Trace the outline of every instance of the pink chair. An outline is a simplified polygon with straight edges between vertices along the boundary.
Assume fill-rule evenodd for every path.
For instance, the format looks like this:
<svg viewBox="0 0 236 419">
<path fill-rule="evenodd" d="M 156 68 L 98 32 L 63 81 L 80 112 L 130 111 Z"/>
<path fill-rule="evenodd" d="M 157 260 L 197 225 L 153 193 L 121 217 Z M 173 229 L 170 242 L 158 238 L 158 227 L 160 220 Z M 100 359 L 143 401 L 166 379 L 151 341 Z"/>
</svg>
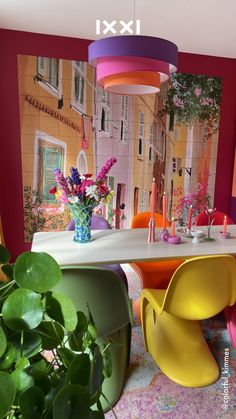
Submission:
<svg viewBox="0 0 236 419">
<path fill-rule="evenodd" d="M 230 306 L 225 308 L 224 313 L 224 315 L 228 331 L 231 342 L 234 349 L 236 349 L 236 305 L 232 306 Z"/>
<path fill-rule="evenodd" d="M 225 214 L 227 217 L 227 223 L 230 224 L 234 224 L 233 220 L 226 214 L 220 211 L 215 211 L 211 217 L 210 216 L 211 221 L 214 220 L 212 224 L 215 225 L 223 225 Z M 197 217 L 195 223 L 196 226 L 203 226 L 208 225 L 208 216 L 203 212 L 201 212 Z"/>
<path fill-rule="evenodd" d="M 111 227 L 107 220 L 106 220 L 102 217 L 94 215 L 92 215 L 92 219 L 91 228 L 93 230 L 98 230 L 111 229 Z M 104 268 L 112 270 L 118 274 L 121 277 L 125 284 L 128 291 L 128 283 L 126 275 L 124 271 L 119 264 L 111 264 L 109 265 L 103 265 Z M 74 230 L 75 226 L 74 220 L 72 219 L 68 225 L 66 231 L 70 231 Z"/>
</svg>

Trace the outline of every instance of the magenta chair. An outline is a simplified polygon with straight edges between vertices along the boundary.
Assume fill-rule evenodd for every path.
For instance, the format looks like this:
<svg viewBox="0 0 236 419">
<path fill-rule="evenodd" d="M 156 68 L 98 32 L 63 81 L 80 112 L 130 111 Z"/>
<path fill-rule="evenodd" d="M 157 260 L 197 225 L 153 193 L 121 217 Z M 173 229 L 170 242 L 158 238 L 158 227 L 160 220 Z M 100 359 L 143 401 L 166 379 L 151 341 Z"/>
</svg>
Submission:
<svg viewBox="0 0 236 419">
<path fill-rule="evenodd" d="M 222 212 L 216 210 L 210 218 L 212 222 L 213 219 L 213 225 L 223 225 L 225 214 L 227 217 L 227 224 L 234 224 L 233 220 L 226 214 Z M 203 226 L 208 225 L 208 216 L 203 212 L 201 212 L 196 218 L 195 225 L 198 226 Z"/>
<path fill-rule="evenodd" d="M 94 230 L 100 230 L 111 229 L 111 227 L 107 220 L 100 216 L 92 215 L 91 229 Z M 128 291 L 128 283 L 126 275 L 124 271 L 119 264 L 112 264 L 110 265 L 104 265 L 99 267 L 101 267 L 112 270 L 118 274 L 122 279 Z M 66 231 L 71 231 L 75 229 L 75 226 L 73 218 L 68 225 Z"/>
</svg>

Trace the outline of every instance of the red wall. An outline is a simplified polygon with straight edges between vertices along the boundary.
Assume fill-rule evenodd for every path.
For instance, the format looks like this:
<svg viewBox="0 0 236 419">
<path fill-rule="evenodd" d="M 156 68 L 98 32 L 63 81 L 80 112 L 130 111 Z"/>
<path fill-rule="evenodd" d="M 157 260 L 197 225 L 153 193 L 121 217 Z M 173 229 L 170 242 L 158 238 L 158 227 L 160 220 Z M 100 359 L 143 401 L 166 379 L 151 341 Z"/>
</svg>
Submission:
<svg viewBox="0 0 236 419">
<path fill-rule="evenodd" d="M 20 131 L 18 97 L 17 54 L 22 54 L 54 57 L 58 58 L 87 60 L 87 48 L 90 41 L 78 39 L 44 35 L 0 29 L 1 60 L 0 73 L 0 165 L 0 208 L 6 245 L 10 250 L 14 258 L 21 252 L 29 249 L 30 245 L 23 242 L 23 212 L 21 168 Z M 217 170 L 215 198 L 215 206 L 220 210 L 230 213 L 231 191 L 236 133 L 236 60 L 184 53 L 180 53 L 178 71 L 192 73 L 214 75 L 223 77 L 222 113 L 220 127 Z"/>
</svg>

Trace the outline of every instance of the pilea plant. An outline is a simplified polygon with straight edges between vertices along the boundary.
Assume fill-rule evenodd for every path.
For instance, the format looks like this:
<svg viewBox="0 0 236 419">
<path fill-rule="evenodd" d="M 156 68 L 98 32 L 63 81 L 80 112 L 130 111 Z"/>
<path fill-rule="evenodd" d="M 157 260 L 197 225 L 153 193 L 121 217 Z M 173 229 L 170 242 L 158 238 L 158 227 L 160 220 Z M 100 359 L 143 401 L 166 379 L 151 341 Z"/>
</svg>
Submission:
<svg viewBox="0 0 236 419">
<path fill-rule="evenodd" d="M 0 418 L 44 419 L 99 419 L 105 417 L 100 402 L 103 380 L 111 374 L 111 360 L 108 347 L 100 348 L 96 342 L 96 328 L 90 313 L 86 316 L 83 312 L 77 312 L 71 300 L 64 295 L 53 291 L 53 287 L 60 281 L 62 274 L 59 266 L 51 256 L 45 253 L 26 252 L 20 255 L 14 264 L 10 264 L 10 252 L 0 244 L 0 264 L 2 270 L 9 279 L 5 282 L 0 282 Z"/>
</svg>

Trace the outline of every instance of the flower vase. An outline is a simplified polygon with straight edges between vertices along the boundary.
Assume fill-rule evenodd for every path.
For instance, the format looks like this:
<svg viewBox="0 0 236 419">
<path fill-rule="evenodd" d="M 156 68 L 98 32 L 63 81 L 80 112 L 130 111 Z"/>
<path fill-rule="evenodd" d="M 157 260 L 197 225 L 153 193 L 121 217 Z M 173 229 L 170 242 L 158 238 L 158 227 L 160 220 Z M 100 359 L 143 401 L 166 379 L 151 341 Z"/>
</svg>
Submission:
<svg viewBox="0 0 236 419">
<path fill-rule="evenodd" d="M 91 241 L 92 240 L 91 233 L 91 229 L 92 215 L 93 207 L 91 206 L 73 205 L 69 205 L 71 209 L 75 225 L 74 236 L 74 241 L 81 243 L 86 243 Z"/>
<path fill-rule="evenodd" d="M 214 241 L 214 239 L 210 237 L 210 233 L 212 225 L 213 220 L 211 223 L 210 217 L 208 214 L 208 219 L 207 234 L 207 238 L 206 236 L 205 241 Z"/>
</svg>

